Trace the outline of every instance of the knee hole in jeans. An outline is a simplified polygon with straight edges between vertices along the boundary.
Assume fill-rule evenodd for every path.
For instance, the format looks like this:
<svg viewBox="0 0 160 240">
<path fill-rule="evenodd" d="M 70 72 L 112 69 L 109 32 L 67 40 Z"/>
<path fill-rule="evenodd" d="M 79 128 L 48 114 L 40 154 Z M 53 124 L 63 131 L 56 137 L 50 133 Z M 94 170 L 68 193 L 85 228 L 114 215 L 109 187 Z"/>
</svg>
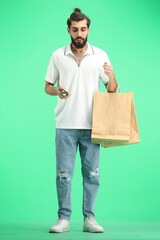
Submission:
<svg viewBox="0 0 160 240">
<path fill-rule="evenodd" d="M 57 176 L 57 180 L 61 180 L 59 181 L 64 180 L 65 180 L 69 181 L 70 179 L 69 175 L 67 171 L 59 171 Z"/>
<path fill-rule="evenodd" d="M 96 168 L 96 171 L 89 171 L 90 176 L 99 176 L 99 168 Z"/>
</svg>

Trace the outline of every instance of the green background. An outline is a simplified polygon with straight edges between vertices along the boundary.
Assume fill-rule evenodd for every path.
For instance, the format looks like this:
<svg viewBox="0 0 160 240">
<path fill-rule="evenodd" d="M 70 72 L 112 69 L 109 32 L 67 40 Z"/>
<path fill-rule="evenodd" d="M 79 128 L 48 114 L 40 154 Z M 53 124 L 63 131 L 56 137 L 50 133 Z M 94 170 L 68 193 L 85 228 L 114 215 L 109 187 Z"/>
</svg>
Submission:
<svg viewBox="0 0 160 240">
<path fill-rule="evenodd" d="M 57 1 L 27 0 L 22 1 L 18 0 L 0 0 L 0 27 L 1 31 L 0 56 L 1 69 L 0 74 L 0 164 L 0 222 L 27 220 L 49 220 L 53 224 L 57 219 L 58 204 L 56 190 L 55 126 L 54 109 L 57 103 L 57 97 L 48 95 L 44 92 L 45 84 L 45 77 L 51 55 L 54 50 L 67 45 L 70 41 L 70 36 L 67 32 L 67 20 L 75 7 L 80 8 L 91 20 L 91 29 L 87 39 L 89 43 L 106 51 L 113 67 L 121 92 L 133 91 L 133 95 L 141 142 L 127 146 L 105 149 L 101 147 L 100 158 L 100 185 L 95 206 L 96 219 L 111 221 L 160 221 L 160 176 L 159 131 L 160 113 L 159 101 L 160 81 L 159 65 L 160 47 L 160 1 L 140 1 L 136 0 L 128 1 L 109 0 L 93 1 L 82 1 L 61 0 Z M 74 174 L 72 184 L 72 212 L 71 219 L 83 220 L 82 209 L 82 195 L 83 191 L 81 171 L 80 153 L 77 151 Z M 106 91 L 105 87 L 100 80 L 100 91 Z"/>
</svg>

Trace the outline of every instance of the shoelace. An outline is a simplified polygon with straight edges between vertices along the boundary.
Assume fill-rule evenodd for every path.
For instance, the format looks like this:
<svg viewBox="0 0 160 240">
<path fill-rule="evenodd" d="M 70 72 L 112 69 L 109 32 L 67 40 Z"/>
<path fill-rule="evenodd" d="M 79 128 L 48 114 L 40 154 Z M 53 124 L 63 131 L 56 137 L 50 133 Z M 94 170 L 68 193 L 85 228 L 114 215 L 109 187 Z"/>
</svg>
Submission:
<svg viewBox="0 0 160 240">
<path fill-rule="evenodd" d="M 92 221 L 89 221 L 89 223 L 92 227 L 94 225 L 95 226 L 99 226 L 94 218 L 90 217 L 89 219 Z"/>
<path fill-rule="evenodd" d="M 67 220 L 60 218 L 59 217 L 56 223 L 57 224 L 62 224 Z"/>
</svg>

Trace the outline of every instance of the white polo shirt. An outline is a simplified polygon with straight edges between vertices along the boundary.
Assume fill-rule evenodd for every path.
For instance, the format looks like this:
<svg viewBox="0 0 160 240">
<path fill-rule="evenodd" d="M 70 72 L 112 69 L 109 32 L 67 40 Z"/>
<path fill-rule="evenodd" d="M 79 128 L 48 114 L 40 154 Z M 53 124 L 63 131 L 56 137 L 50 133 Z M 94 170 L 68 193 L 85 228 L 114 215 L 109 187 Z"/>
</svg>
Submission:
<svg viewBox="0 0 160 240">
<path fill-rule="evenodd" d="M 68 92 L 72 95 L 66 99 L 62 99 L 57 96 L 58 102 L 57 106 L 55 108 L 55 114 L 56 128 L 79 129 L 92 129 L 92 118 L 93 98 L 94 92 L 99 92 L 99 78 L 105 84 L 109 82 L 109 77 L 105 74 L 103 66 L 105 62 L 111 64 L 106 52 L 101 49 L 91 45 L 87 41 L 88 47 L 86 51 L 79 64 L 71 50 L 71 43 L 64 47 L 58 49 L 53 52 L 50 60 L 45 78 L 45 81 L 54 84 L 58 81 L 58 85 L 64 88 Z"/>
</svg>

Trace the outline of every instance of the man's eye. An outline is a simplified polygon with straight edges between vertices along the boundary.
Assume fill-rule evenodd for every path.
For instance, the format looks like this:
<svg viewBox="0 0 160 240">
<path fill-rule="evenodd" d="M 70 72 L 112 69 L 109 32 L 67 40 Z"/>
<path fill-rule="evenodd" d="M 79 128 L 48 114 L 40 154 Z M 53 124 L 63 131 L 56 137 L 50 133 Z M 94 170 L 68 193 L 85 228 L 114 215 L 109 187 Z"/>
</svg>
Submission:
<svg viewBox="0 0 160 240">
<path fill-rule="evenodd" d="M 74 29 L 73 32 L 77 32 L 77 29 Z M 82 29 L 82 31 L 85 31 L 87 29 Z"/>
</svg>

